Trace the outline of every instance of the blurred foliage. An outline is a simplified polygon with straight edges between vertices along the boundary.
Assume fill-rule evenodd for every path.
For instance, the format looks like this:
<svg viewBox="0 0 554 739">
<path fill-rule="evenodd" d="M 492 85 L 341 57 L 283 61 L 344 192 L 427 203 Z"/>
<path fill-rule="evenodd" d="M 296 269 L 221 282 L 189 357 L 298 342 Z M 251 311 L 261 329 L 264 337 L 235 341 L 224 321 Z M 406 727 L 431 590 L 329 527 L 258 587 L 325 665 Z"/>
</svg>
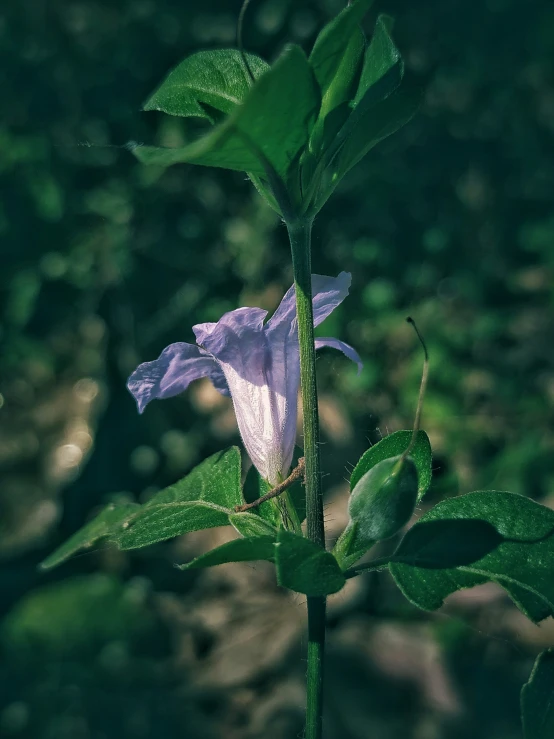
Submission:
<svg viewBox="0 0 554 739">
<path fill-rule="evenodd" d="M 99 581 L 64 586 L 24 595 L 47 581 L 36 573 L 36 562 L 85 521 L 96 507 L 123 491 L 141 501 L 179 477 L 206 456 L 238 440 L 230 406 L 201 383 L 184 396 L 154 405 L 138 418 L 124 380 L 138 362 L 154 358 L 170 341 L 190 341 L 192 324 L 217 319 L 223 311 L 247 304 L 273 309 L 292 280 L 285 230 L 240 174 L 181 166 L 166 171 L 140 166 L 123 146 L 130 140 L 172 146 L 196 136 L 204 124 L 139 111 L 141 104 L 170 69 L 192 50 L 233 46 L 240 0 L 64 0 L 5 0 L 0 11 L 0 193 L 0 430 L 2 594 L 11 657 L 0 671 L 3 686 L 0 731 L 11 737 L 93 737 L 193 736 L 196 724 L 191 717 L 187 734 L 170 698 L 157 704 L 150 671 L 130 666 L 105 682 L 104 668 L 84 659 L 72 667 L 52 656 L 23 673 L 17 647 L 33 635 L 40 608 L 47 608 L 52 623 L 37 633 L 46 644 L 80 643 L 88 626 L 69 627 L 69 612 L 93 596 Z M 352 295 L 320 330 L 354 344 L 367 364 L 360 378 L 342 357 L 327 353 L 319 359 L 325 468 L 329 490 L 340 483 L 363 451 L 383 433 L 410 426 L 417 394 L 422 357 L 404 317 L 414 315 L 430 347 L 432 367 L 423 421 L 436 454 L 432 495 L 450 495 L 474 489 L 506 489 L 543 500 L 553 492 L 554 404 L 553 286 L 554 282 L 554 158 L 554 9 L 547 0 L 427 1 L 383 0 L 380 9 L 396 17 L 395 37 L 410 69 L 431 79 L 421 114 L 353 169 L 317 219 L 314 237 L 314 270 L 324 274 L 352 271 Z M 254 0 L 247 16 L 245 38 L 248 49 L 272 61 L 289 38 L 309 48 L 319 26 L 343 5 L 337 0 Z M 124 577 L 146 576 L 157 590 L 187 591 L 192 581 L 170 569 L 171 555 L 162 553 L 113 562 L 103 554 L 79 558 L 55 577 L 109 568 Z M 499 698 L 486 722 L 480 714 L 459 736 L 494 736 L 519 736 L 517 726 L 500 719 L 503 701 Z M 90 644 L 100 637 L 118 645 L 117 620 L 135 617 L 108 602 L 120 586 L 106 582 L 106 612 L 115 614 L 113 626 L 90 625 Z M 76 679 L 81 694 L 102 701 L 108 718 L 98 726 L 71 691 Z M 472 672 L 465 662 L 462 691 L 472 706 Z M 61 664 L 70 671 L 61 680 L 51 673 Z M 159 732 L 152 728 L 161 708 L 166 712 Z M 339 722 L 338 736 L 358 736 Z M 404 727 L 382 736 L 409 736 Z"/>
</svg>

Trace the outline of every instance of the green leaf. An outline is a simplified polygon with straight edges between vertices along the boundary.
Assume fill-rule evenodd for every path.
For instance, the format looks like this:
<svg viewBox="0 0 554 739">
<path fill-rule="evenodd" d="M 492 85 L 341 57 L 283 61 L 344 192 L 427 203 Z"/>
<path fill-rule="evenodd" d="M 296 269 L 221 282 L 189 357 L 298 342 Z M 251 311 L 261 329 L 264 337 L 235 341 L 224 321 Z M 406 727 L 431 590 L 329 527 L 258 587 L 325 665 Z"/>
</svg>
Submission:
<svg viewBox="0 0 554 739">
<path fill-rule="evenodd" d="M 412 437 L 412 431 L 399 431 L 385 437 L 365 452 L 356 465 L 352 473 L 350 481 L 350 488 L 352 491 L 363 475 L 376 465 L 383 460 L 400 455 L 407 449 Z M 430 486 L 432 474 L 432 455 L 430 443 L 427 434 L 420 429 L 417 433 L 416 441 L 410 455 L 416 466 L 418 477 L 418 501 L 422 498 Z"/>
<path fill-rule="evenodd" d="M 250 538 L 242 538 L 231 541 L 196 558 L 189 563 L 177 567 L 182 570 L 195 569 L 214 566 L 231 562 L 253 561 L 260 560 L 273 561 L 275 553 L 274 547 L 275 541 L 275 536 L 257 536 Z"/>
<path fill-rule="evenodd" d="M 147 546 L 194 531 L 228 525 L 229 510 L 207 503 L 195 502 L 184 502 L 182 503 L 170 503 L 152 506 L 145 506 L 129 521 L 125 522 L 124 529 L 113 538 L 121 550 L 129 550 Z"/>
<path fill-rule="evenodd" d="M 264 161 L 268 161 L 279 175 L 286 179 L 289 168 L 299 152 L 306 144 L 320 104 L 319 94 L 313 74 L 304 53 L 298 46 L 290 46 L 269 70 L 263 74 L 249 92 L 245 99 L 226 120 L 201 139 L 183 148 L 169 149 L 145 146 L 134 146 L 132 151 L 142 163 L 164 166 L 183 162 L 250 172 L 256 176 L 264 177 L 266 172 Z"/>
<path fill-rule="evenodd" d="M 234 49 L 222 49 L 199 52 L 187 58 L 168 74 L 166 78 L 144 105 L 144 110 L 156 110 L 178 116 L 193 116 L 206 118 L 213 123 L 213 118 L 204 106 L 209 106 L 225 114 L 230 114 L 243 100 L 250 89 L 251 81 L 240 52 Z M 249 66 L 256 79 L 269 69 L 269 65 L 256 55 L 246 54 Z"/>
<path fill-rule="evenodd" d="M 389 27 L 391 19 L 386 16 L 380 15 L 377 20 L 373 36 L 366 50 L 357 91 L 352 103 L 352 108 L 366 107 L 384 98 L 396 88 L 402 79 L 404 70 L 400 54 L 389 33 Z M 386 79 L 386 84 L 379 86 L 376 94 L 371 93 L 372 88 L 375 89 L 378 82 Z M 394 74 L 388 74 L 393 70 Z"/>
<path fill-rule="evenodd" d="M 369 107 L 363 114 L 356 109 L 339 133 L 337 138 L 341 147 L 334 163 L 333 186 L 375 146 L 381 141 L 394 133 L 406 124 L 415 114 L 421 101 L 422 91 L 420 84 L 414 81 L 410 76 L 406 75 L 400 85 L 386 98 Z M 325 199 L 330 195 L 327 191 Z"/>
<path fill-rule="evenodd" d="M 350 568 L 354 564 L 372 548 L 376 542 L 370 541 L 359 532 L 359 523 L 351 520 L 341 534 L 336 542 L 332 552 L 343 572 Z"/>
<path fill-rule="evenodd" d="M 335 94 L 332 88 L 335 84 L 346 90 L 354 80 L 357 70 L 361 47 L 357 50 L 360 35 L 359 24 L 373 3 L 373 0 L 357 0 L 342 11 L 322 29 L 315 42 L 309 58 L 309 62 L 321 89 L 323 100 L 328 93 Z M 327 110 L 333 109 L 327 105 Z"/>
<path fill-rule="evenodd" d="M 529 680 L 523 687 L 521 693 L 521 705 L 522 719 L 525 739 L 551 739 L 554 735 L 554 649 L 549 649 L 542 652 L 538 657 L 535 663 Z"/>
<path fill-rule="evenodd" d="M 277 543 L 275 547 L 275 559 L 278 584 L 294 591 L 310 596 L 324 596 L 338 591 L 344 586 L 345 579 L 336 560 L 331 553 L 326 551 L 306 538 L 282 529 L 279 533 Z"/>
<path fill-rule="evenodd" d="M 304 486 L 299 480 L 278 497 L 266 501 L 250 512 L 261 517 L 273 527 L 279 527 L 282 523 L 282 513 L 292 520 L 293 527 L 300 529 L 301 523 L 306 519 L 306 502 Z M 256 468 L 252 465 L 247 474 L 243 488 L 243 494 L 246 502 L 252 502 L 263 496 L 271 490 L 272 486 L 262 479 Z M 299 459 L 303 454 L 303 450 L 296 446 L 291 467 L 296 468 Z"/>
<path fill-rule="evenodd" d="M 271 485 L 261 477 L 256 467 L 253 464 L 247 473 L 243 488 L 243 495 L 246 503 L 253 502 L 268 493 L 271 489 Z M 279 511 L 274 500 L 269 500 L 257 507 L 252 513 L 260 517 L 272 527 L 278 527 L 281 522 Z"/>
<path fill-rule="evenodd" d="M 263 536 L 277 536 L 277 529 L 272 525 L 259 516 L 248 512 L 229 514 L 229 522 L 241 536 L 248 538 Z"/>
<path fill-rule="evenodd" d="M 129 520 L 114 539 L 121 549 L 133 549 L 149 545 L 193 531 L 208 528 L 227 525 L 229 514 L 233 513 L 235 506 L 242 503 L 240 480 L 241 470 L 241 462 L 240 453 L 237 447 L 232 447 L 225 451 L 217 453 L 206 459 L 187 476 L 175 484 L 159 492 Z"/>
<path fill-rule="evenodd" d="M 490 581 L 498 583 L 505 589 L 522 612 L 535 622 L 554 614 L 554 579 L 552 575 L 552 563 L 554 559 L 554 511 L 518 494 L 493 491 L 479 491 L 441 502 L 421 518 L 419 522 L 409 530 L 392 558 L 389 568 L 398 586 L 411 602 L 423 609 L 434 610 L 442 605 L 446 597 L 457 590 Z"/>
<path fill-rule="evenodd" d="M 81 550 L 90 548 L 101 541 L 111 538 L 121 527 L 140 507 L 138 504 L 128 503 L 130 504 L 109 504 L 93 519 L 73 535 L 44 560 L 40 564 L 41 569 L 46 570 L 57 566 Z"/>
<path fill-rule="evenodd" d="M 185 477 L 176 483 L 158 492 L 146 503 L 145 508 L 170 503 L 199 502 L 206 502 L 233 511 L 236 506 L 242 504 L 241 485 L 241 457 L 239 448 L 234 446 L 214 454 L 204 460 Z"/>
</svg>

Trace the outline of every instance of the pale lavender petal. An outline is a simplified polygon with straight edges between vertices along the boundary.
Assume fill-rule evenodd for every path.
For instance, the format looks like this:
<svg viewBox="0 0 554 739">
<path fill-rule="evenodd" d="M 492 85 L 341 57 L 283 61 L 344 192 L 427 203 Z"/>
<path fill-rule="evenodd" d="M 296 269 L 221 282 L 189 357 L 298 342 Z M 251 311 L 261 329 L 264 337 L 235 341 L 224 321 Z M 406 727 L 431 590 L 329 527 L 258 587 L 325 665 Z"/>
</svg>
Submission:
<svg viewBox="0 0 554 739">
<path fill-rule="evenodd" d="M 351 274 L 346 272 L 342 272 L 335 278 L 318 275 L 312 275 L 313 306 L 314 318 L 314 326 L 317 326 L 325 320 L 332 312 L 348 295 L 351 282 Z"/>
<path fill-rule="evenodd" d="M 267 312 L 257 308 L 242 308 L 224 315 L 219 322 L 199 325 L 193 328 L 200 345 L 215 358 L 224 373 L 234 405 L 238 425 L 246 450 L 260 474 L 272 484 L 277 484 L 290 467 L 295 441 L 297 394 L 299 382 L 299 365 L 298 350 L 292 342 L 292 353 L 288 351 L 288 343 L 281 337 L 279 341 L 271 341 L 263 322 Z"/>
<path fill-rule="evenodd" d="M 252 332 L 258 332 L 262 330 L 264 320 L 267 315 L 267 311 L 254 307 L 244 307 L 225 313 L 217 323 L 204 323 L 193 326 L 193 330 L 198 344 L 203 347 L 214 356 L 223 350 L 227 341 L 249 337 Z"/>
<path fill-rule="evenodd" d="M 341 272 L 337 277 L 333 277 L 316 274 L 312 275 L 312 286 L 314 321 L 314 326 L 319 325 L 345 298 L 348 294 L 351 281 L 351 273 Z M 296 317 L 296 308 L 295 289 L 293 284 L 287 292 L 267 325 L 267 329 L 271 331 L 286 325 L 291 325 Z"/>
<path fill-rule="evenodd" d="M 348 358 L 357 364 L 358 368 L 358 376 L 363 368 L 363 364 L 357 352 L 349 345 L 335 338 L 317 338 L 315 341 L 315 346 L 316 350 L 325 347 L 336 349 L 340 351 Z"/>
<path fill-rule="evenodd" d="M 152 400 L 172 397 L 184 391 L 192 381 L 204 377 L 210 378 L 216 388 L 224 395 L 229 395 L 229 391 L 222 371 L 213 358 L 197 346 L 181 342 L 170 345 L 161 353 L 157 360 L 141 364 L 131 375 L 127 383 L 127 387 L 136 400 L 139 412 L 142 413 L 147 404 Z"/>
</svg>

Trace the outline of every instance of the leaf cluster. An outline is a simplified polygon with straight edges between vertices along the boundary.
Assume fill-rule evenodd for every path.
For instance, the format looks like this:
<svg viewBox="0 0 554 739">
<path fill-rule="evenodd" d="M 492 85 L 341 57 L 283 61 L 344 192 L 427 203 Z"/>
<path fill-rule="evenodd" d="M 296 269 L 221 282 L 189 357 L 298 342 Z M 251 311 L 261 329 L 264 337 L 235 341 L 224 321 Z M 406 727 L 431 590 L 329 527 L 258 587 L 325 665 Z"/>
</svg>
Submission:
<svg viewBox="0 0 554 739">
<path fill-rule="evenodd" d="M 316 215 L 343 176 L 377 143 L 397 130 L 413 116 L 419 104 L 420 88 L 405 74 L 403 61 L 390 35 L 390 18 L 381 15 L 375 20 L 371 37 L 367 40 L 360 25 L 373 0 L 356 0 L 322 29 L 308 58 L 299 46 L 289 45 L 271 67 L 255 55 L 242 55 L 234 49 L 199 52 L 186 59 L 174 69 L 144 105 L 144 110 L 157 110 L 174 115 L 205 118 L 215 126 L 203 137 L 183 147 L 171 149 L 140 145 L 131 147 L 140 161 L 165 167 L 177 163 L 188 163 L 244 171 L 273 208 L 289 219 Z"/>
</svg>

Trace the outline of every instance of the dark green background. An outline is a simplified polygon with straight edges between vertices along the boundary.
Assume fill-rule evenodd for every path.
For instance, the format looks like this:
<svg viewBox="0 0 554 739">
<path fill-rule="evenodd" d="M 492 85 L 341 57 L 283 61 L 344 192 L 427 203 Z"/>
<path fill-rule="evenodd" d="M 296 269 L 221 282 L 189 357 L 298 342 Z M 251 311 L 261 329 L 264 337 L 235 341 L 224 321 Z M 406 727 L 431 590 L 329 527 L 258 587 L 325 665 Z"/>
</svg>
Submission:
<svg viewBox="0 0 554 739">
<path fill-rule="evenodd" d="M 169 739 L 185 737 L 294 737 L 301 728 L 303 645 L 300 631 L 266 664 L 259 654 L 284 631 L 277 614 L 300 621 L 303 603 L 290 612 L 264 569 L 241 566 L 206 575 L 179 574 L 171 565 L 208 546 L 205 538 L 128 555 L 86 554 L 47 576 L 37 573 L 36 562 L 84 522 L 96 506 L 115 494 L 141 498 L 180 476 L 210 453 L 238 441 L 229 407 L 218 405 L 203 385 L 138 417 L 124 381 L 138 362 L 152 359 L 171 341 L 193 341 L 191 326 L 245 304 L 273 309 L 292 279 L 285 231 L 241 174 L 182 166 L 164 172 L 140 166 L 122 146 L 129 141 L 176 145 L 202 130 L 198 123 L 139 111 L 142 102 L 172 66 L 193 50 L 234 45 L 236 0 L 4 0 L 0 13 L 0 505 L 1 600 L 0 735 L 20 739 Z M 395 36 L 409 67 L 430 80 L 422 111 L 406 128 L 378 147 L 349 175 L 315 222 L 313 270 L 325 274 L 352 271 L 352 294 L 321 330 L 353 343 L 366 363 L 360 378 L 343 358 L 328 352 L 319 359 L 325 480 L 332 499 L 360 454 L 383 433 L 411 426 L 422 358 L 404 317 L 414 315 L 430 346 L 432 367 L 423 423 L 435 448 L 435 481 L 430 500 L 476 489 L 508 489 L 547 502 L 554 483 L 554 320 L 554 7 L 546 0 L 384 0 L 380 7 L 396 17 Z M 554 640 L 553 628 L 527 629 L 510 604 L 493 590 L 455 602 L 439 617 L 427 617 L 404 603 L 386 575 L 367 577 L 356 594 L 339 596 L 330 611 L 327 737 L 397 739 L 519 738 L 517 692 L 538 649 Z M 309 49 L 318 27 L 342 6 L 335 0 L 253 0 L 245 28 L 246 46 L 271 61 L 291 38 Z M 223 647 L 237 645 L 245 635 L 242 657 L 254 666 L 245 678 Z"/>
</svg>

